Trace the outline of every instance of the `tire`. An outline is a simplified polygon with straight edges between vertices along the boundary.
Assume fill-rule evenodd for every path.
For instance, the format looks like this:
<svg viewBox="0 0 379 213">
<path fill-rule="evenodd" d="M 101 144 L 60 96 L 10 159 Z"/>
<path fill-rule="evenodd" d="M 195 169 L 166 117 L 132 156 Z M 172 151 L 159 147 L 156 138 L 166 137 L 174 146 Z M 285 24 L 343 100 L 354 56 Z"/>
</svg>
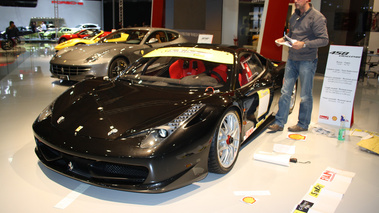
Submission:
<svg viewBox="0 0 379 213">
<path fill-rule="evenodd" d="M 111 78 L 115 77 L 119 75 L 128 67 L 128 63 L 126 59 L 122 58 L 115 58 L 117 59 L 113 60 L 109 68 L 108 75 L 109 78 Z"/>
<path fill-rule="evenodd" d="M 218 125 L 218 127 L 214 134 L 211 145 L 208 162 L 208 167 L 209 171 L 213 173 L 224 174 L 229 172 L 233 167 L 237 159 L 239 153 L 241 142 L 241 123 L 239 115 L 234 109 L 229 109 L 223 116 L 221 121 Z"/>
<path fill-rule="evenodd" d="M 297 87 L 298 83 L 296 80 L 296 82 L 293 89 L 290 102 L 290 108 L 289 113 L 293 113 L 292 112 L 295 106 L 297 93 Z"/>
<path fill-rule="evenodd" d="M 14 44 L 12 40 L 10 39 L 6 39 L 8 40 L 4 40 L 1 42 L 1 46 L 3 50 L 9 50 L 13 48 L 14 46 Z"/>
<path fill-rule="evenodd" d="M 61 38 L 58 42 L 59 44 L 64 42 L 68 40 L 64 38 Z"/>
</svg>

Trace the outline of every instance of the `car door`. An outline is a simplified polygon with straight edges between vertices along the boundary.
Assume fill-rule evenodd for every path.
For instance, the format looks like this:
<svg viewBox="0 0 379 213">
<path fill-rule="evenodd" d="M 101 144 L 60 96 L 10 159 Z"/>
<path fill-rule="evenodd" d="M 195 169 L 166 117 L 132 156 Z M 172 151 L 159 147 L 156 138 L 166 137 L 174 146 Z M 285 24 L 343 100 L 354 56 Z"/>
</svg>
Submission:
<svg viewBox="0 0 379 213">
<path fill-rule="evenodd" d="M 239 59 L 237 67 L 237 75 L 236 90 L 240 97 L 241 105 L 243 109 L 243 120 L 246 120 L 243 124 L 243 129 L 246 133 L 243 139 L 246 139 L 260 124 L 266 117 L 268 113 L 271 102 L 272 102 L 271 85 L 267 80 L 266 76 L 267 72 L 265 68 L 255 53 L 251 51 L 246 51 L 239 54 Z"/>
</svg>

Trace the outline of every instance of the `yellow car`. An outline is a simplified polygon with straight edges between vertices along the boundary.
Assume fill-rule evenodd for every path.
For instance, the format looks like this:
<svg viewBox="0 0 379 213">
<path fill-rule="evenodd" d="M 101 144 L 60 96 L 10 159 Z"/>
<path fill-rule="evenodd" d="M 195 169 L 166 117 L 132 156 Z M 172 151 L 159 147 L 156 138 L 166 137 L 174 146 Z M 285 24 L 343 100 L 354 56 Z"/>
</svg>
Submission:
<svg viewBox="0 0 379 213">
<path fill-rule="evenodd" d="M 109 34 L 111 32 L 107 32 L 101 31 L 99 33 L 93 36 L 87 36 L 89 37 L 71 39 L 65 42 L 59 44 L 55 46 L 55 48 L 57 51 L 67 47 L 79 45 L 87 44 L 92 44 L 97 43 L 100 39 L 101 38 Z"/>
</svg>

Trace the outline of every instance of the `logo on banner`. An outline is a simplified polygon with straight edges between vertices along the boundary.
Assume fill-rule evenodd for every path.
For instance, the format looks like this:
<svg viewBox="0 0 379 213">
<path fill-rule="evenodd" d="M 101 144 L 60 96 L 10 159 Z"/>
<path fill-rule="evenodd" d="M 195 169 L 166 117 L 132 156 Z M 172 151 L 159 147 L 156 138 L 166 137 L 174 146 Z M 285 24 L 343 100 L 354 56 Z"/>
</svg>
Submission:
<svg viewBox="0 0 379 213">
<path fill-rule="evenodd" d="M 295 140 L 300 140 L 305 141 L 307 136 L 306 135 L 298 134 L 288 134 L 288 138 Z"/>
<path fill-rule="evenodd" d="M 321 115 L 318 117 L 321 119 L 329 120 L 329 116 Z"/>
<path fill-rule="evenodd" d="M 311 202 L 306 200 L 304 200 L 298 205 L 297 206 L 297 207 L 295 211 L 293 212 L 296 213 L 307 213 L 311 208 L 311 207 L 315 204 Z"/>
<path fill-rule="evenodd" d="M 311 192 L 308 194 L 310 195 L 317 198 L 321 192 L 322 188 L 326 187 L 325 186 L 320 184 L 317 184 L 313 186 Z"/>
<path fill-rule="evenodd" d="M 251 205 L 255 203 L 256 201 L 256 199 L 252 197 L 245 197 L 241 200 L 244 202 Z"/>
<path fill-rule="evenodd" d="M 345 56 L 349 54 L 349 52 L 341 51 L 331 51 L 330 54 L 333 55 Z"/>
<path fill-rule="evenodd" d="M 336 174 L 335 172 L 329 171 L 327 170 L 321 175 L 320 179 L 325 181 L 332 182 Z"/>
<path fill-rule="evenodd" d="M 357 56 L 349 55 L 351 53 L 347 51 L 332 51 L 328 53 L 331 55 L 336 55 L 340 57 L 356 58 L 361 58 L 361 55 Z"/>
<path fill-rule="evenodd" d="M 337 117 L 335 116 L 333 116 L 332 119 L 333 121 L 337 121 Z"/>
</svg>

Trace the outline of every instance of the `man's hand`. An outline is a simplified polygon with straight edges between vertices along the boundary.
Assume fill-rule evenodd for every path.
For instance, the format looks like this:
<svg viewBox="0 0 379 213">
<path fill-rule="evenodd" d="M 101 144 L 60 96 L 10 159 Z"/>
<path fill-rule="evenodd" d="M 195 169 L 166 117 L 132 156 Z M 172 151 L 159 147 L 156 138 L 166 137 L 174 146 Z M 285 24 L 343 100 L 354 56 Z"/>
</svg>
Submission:
<svg viewBox="0 0 379 213">
<path fill-rule="evenodd" d="M 292 44 L 292 48 L 297 50 L 303 48 L 304 44 L 304 42 L 300 41 L 296 41 L 296 42 Z"/>
<path fill-rule="evenodd" d="M 275 40 L 276 45 L 279 46 L 280 46 L 280 43 L 284 43 L 285 41 L 286 40 L 282 37 L 280 38 Z"/>
</svg>

